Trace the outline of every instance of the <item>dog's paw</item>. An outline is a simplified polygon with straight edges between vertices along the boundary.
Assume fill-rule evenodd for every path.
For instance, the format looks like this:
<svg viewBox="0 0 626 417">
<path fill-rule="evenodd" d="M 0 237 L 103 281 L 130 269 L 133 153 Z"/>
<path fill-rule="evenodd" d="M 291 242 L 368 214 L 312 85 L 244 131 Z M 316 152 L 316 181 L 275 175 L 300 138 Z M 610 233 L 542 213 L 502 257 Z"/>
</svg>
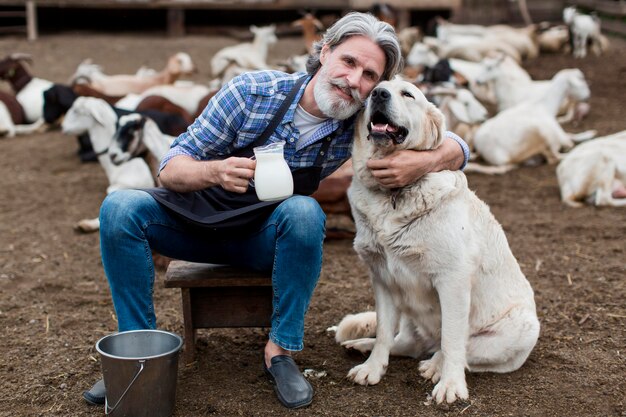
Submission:
<svg viewBox="0 0 626 417">
<path fill-rule="evenodd" d="M 437 383 L 432 392 L 432 396 L 437 404 L 441 404 L 444 400 L 448 403 L 452 403 L 458 399 L 467 400 L 469 397 L 467 386 L 464 378 L 454 378 L 448 379 L 444 378 L 438 383 Z"/>
<path fill-rule="evenodd" d="M 373 385 L 377 384 L 385 373 L 385 366 L 374 366 L 367 362 L 362 364 L 354 367 L 348 372 L 347 378 L 358 384 L 363 385 Z"/>
<path fill-rule="evenodd" d="M 371 352 L 375 344 L 376 338 L 360 338 L 362 339 L 349 340 L 340 344 L 345 348 L 350 349 L 356 350 L 364 354 Z"/>
<path fill-rule="evenodd" d="M 431 381 L 436 384 L 440 379 L 441 375 L 441 371 L 443 356 L 441 351 L 437 351 L 430 359 L 426 360 L 420 362 L 419 367 L 419 371 L 421 376 L 426 379 Z"/>
</svg>

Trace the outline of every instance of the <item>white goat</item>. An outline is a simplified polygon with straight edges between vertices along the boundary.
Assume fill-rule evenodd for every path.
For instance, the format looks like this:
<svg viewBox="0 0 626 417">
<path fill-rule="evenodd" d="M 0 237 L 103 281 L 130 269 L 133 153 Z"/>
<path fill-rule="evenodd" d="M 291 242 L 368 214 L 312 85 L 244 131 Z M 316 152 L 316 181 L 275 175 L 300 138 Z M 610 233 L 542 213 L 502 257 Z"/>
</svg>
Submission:
<svg viewBox="0 0 626 417">
<path fill-rule="evenodd" d="M 116 128 L 117 116 L 111 106 L 102 99 L 90 97 L 78 97 L 66 114 L 62 124 L 62 132 L 69 135 L 78 135 L 88 132 L 94 150 L 103 169 L 109 181 L 109 185 L 106 190 L 107 194 L 119 189 L 132 188 L 145 188 L 154 187 L 155 183 L 150 170 L 145 161 L 139 158 L 132 159 L 120 165 L 113 165 L 108 153 Z M 81 230 L 87 232 L 99 230 L 99 219 L 91 219 L 81 220 L 76 226 Z"/>
<path fill-rule="evenodd" d="M 449 65 L 453 72 L 454 83 L 458 85 L 467 85 L 475 97 L 484 103 L 494 104 L 496 100 L 493 92 L 488 84 L 477 84 L 476 79 L 484 70 L 482 62 L 476 62 L 453 58 L 448 58 Z M 440 59 L 435 53 L 430 46 L 421 42 L 415 42 L 407 56 L 406 61 L 407 67 L 433 67 Z"/>
<path fill-rule="evenodd" d="M 213 77 L 222 77 L 229 66 L 233 65 L 237 67 L 244 68 L 250 70 L 259 70 L 269 68 L 267 61 L 269 46 L 277 42 L 277 38 L 275 34 L 276 25 L 271 25 L 263 27 L 258 27 L 254 25 L 249 27 L 255 37 L 252 42 L 241 43 L 233 46 L 226 47 L 218 51 L 211 59 L 211 67 Z M 222 79 L 222 82 L 229 81 Z"/>
<path fill-rule="evenodd" d="M 483 70 L 475 79 L 477 84 L 490 84 L 495 94 L 498 113 L 499 112 L 512 107 L 525 101 L 537 99 L 543 96 L 552 84 L 552 80 L 532 80 L 529 74 L 515 62 L 507 56 L 502 55 L 496 58 L 487 58 L 481 62 Z M 561 104 L 559 104 L 559 115 L 564 115 L 558 118 L 559 123 L 565 123 L 571 121 L 576 114 L 575 109 L 579 102 L 571 99 L 571 96 L 566 96 Z M 580 77 L 577 72 L 566 71 L 564 74 L 568 74 L 573 77 Z"/>
<path fill-rule="evenodd" d="M 488 163 L 497 167 L 490 167 L 471 163 L 465 168 L 465 172 L 479 172 L 491 174 L 503 173 L 515 168 L 524 161 L 538 154 L 544 155 L 550 164 L 562 159 L 561 149 L 569 149 L 574 146 L 574 142 L 589 139 L 595 135 L 595 131 L 589 131 L 576 135 L 565 133 L 556 118 L 560 104 L 566 96 L 576 100 L 587 100 L 590 94 L 588 86 L 581 71 L 577 69 L 561 70 L 550 82 L 550 87 L 542 97 L 524 102 L 508 109 L 483 123 L 476 133 L 474 139 L 474 146 L 479 155 Z"/>
<path fill-rule="evenodd" d="M 145 148 L 159 161 L 165 156 L 175 138 L 174 136 L 163 134 L 153 120 L 147 117 L 137 113 L 132 113 L 120 117 L 118 123 L 119 127 L 115 133 L 114 138 L 108 152 L 112 162 L 117 165 L 124 163 L 141 154 Z"/>
<path fill-rule="evenodd" d="M 579 207 L 583 205 L 582 200 L 594 205 L 621 206 L 626 206 L 626 130 L 614 134 L 595 139 L 579 145 L 569 152 L 559 164 L 556 171 L 559 184 L 562 201 L 566 204 L 573 207 Z"/>
<path fill-rule="evenodd" d="M 473 137 L 475 130 L 488 118 L 488 111 L 474 96 L 471 92 L 465 89 L 460 89 L 440 87 L 435 87 L 427 92 L 427 95 L 437 97 L 435 101 L 437 106 L 442 112 L 446 120 L 446 128 L 456 133 L 463 138 L 471 149 L 473 148 Z"/>
<path fill-rule="evenodd" d="M 101 66 L 91 63 L 91 60 L 86 60 L 81 63 L 74 74 L 71 78 L 71 83 L 85 83 L 96 90 L 108 96 L 115 97 L 121 97 L 130 94 L 139 94 L 151 87 L 158 85 L 171 84 L 177 80 L 181 75 L 188 75 L 195 71 L 195 67 L 191 58 L 187 53 L 179 52 L 168 59 L 166 67 L 159 72 L 151 73 L 143 72 L 139 74 L 129 75 L 125 74 L 109 75 L 104 74 Z"/>
<path fill-rule="evenodd" d="M 162 96 L 183 109 L 193 116 L 197 114 L 198 106 L 202 99 L 212 92 L 210 88 L 202 84 L 198 84 L 189 82 L 183 82 L 179 81 L 171 85 L 161 85 L 152 87 L 137 95 L 131 94 L 116 102 L 115 107 L 126 110 L 134 111 L 139 103 L 145 98 L 149 96 Z"/>
<path fill-rule="evenodd" d="M 437 29 L 437 38 L 447 44 L 453 44 L 460 41 L 481 40 L 495 45 L 501 42 L 508 44 L 516 50 L 520 58 L 537 58 L 539 51 L 536 35 L 538 29 L 537 25 L 532 24 L 522 28 L 517 28 L 507 25 L 498 25 L 488 26 L 457 24 L 451 23 L 439 17 Z"/>
<path fill-rule="evenodd" d="M 550 27 L 538 33 L 537 37 L 540 51 L 543 52 L 554 53 L 564 51 L 566 45 L 568 44 L 570 36 L 568 26 L 564 25 L 559 25 L 557 26 Z"/>
<path fill-rule="evenodd" d="M 600 20 L 596 16 L 592 16 L 579 13 L 573 5 L 563 10 L 563 20 L 569 27 L 573 42 L 573 56 L 577 58 L 584 58 L 587 53 L 587 45 L 590 41 L 592 50 L 596 55 L 600 55 L 607 47 L 607 40 L 601 35 Z"/>
<path fill-rule="evenodd" d="M 499 52 L 503 53 L 511 57 L 517 62 L 521 62 L 522 58 L 519 52 L 511 45 L 494 37 L 456 37 L 447 43 L 435 38 L 424 37 L 423 42 L 428 44 L 434 47 L 438 56 L 445 58 L 456 58 L 470 61 L 477 62 L 494 53 Z"/>
</svg>

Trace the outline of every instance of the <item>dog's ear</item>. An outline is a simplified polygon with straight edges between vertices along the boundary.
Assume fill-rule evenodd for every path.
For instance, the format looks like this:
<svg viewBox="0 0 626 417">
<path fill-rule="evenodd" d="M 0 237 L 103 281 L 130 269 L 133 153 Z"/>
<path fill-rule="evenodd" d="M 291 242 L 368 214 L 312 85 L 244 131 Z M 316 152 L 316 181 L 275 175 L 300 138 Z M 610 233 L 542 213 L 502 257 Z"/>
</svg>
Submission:
<svg viewBox="0 0 626 417">
<path fill-rule="evenodd" d="M 424 139 L 425 149 L 434 149 L 440 146 L 445 137 L 445 119 L 443 113 L 433 104 L 429 103 L 424 119 Z"/>
</svg>

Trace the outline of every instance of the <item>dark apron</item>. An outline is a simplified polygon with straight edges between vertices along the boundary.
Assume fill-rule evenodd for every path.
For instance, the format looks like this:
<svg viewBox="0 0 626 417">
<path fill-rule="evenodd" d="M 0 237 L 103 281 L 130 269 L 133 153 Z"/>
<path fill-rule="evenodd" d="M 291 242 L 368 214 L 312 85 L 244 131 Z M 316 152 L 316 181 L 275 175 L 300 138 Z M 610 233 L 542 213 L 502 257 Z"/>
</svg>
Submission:
<svg viewBox="0 0 626 417">
<path fill-rule="evenodd" d="M 198 191 L 181 193 L 162 188 L 156 188 L 144 189 L 159 203 L 165 207 L 174 215 L 194 225 L 215 231 L 242 234 L 254 232 L 269 216 L 282 201 L 275 201 L 263 202 L 258 199 L 254 188 L 248 187 L 245 193 L 237 193 L 228 191 L 219 186 L 214 186 Z M 323 161 L 332 140 L 343 131 L 343 126 L 324 138 L 313 166 L 293 170 L 294 194 L 303 195 L 310 195 L 317 190 L 320 182 Z M 252 156 L 254 147 L 264 145 L 279 123 L 305 80 L 306 76 L 298 80 L 275 115 L 261 135 L 250 145 L 236 152 L 231 156 L 246 157 Z"/>
</svg>

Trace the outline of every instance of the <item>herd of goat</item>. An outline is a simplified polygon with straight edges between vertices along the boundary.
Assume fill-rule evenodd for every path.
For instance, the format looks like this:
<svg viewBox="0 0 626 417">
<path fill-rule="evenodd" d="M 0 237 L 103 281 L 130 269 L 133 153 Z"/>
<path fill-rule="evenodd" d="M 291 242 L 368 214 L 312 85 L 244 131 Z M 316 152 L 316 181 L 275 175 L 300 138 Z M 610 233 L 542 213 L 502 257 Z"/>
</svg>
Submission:
<svg viewBox="0 0 626 417">
<path fill-rule="evenodd" d="M 465 171 L 500 175 L 542 155 L 549 163 L 558 163 L 556 171 L 563 201 L 572 207 L 584 204 L 626 206 L 626 131 L 595 139 L 595 130 L 571 135 L 560 126 L 564 123 L 579 120 L 589 112 L 590 89 L 580 69 L 563 69 L 548 80 L 533 80 L 522 66 L 523 61 L 547 52 L 569 53 L 578 58 L 585 58 L 588 46 L 595 55 L 601 55 L 610 44 L 601 33 L 598 20 L 569 6 L 563 12 L 563 25 L 532 25 L 520 28 L 504 25 L 485 26 L 456 24 L 437 18 L 436 36 L 424 36 L 421 30 L 412 26 L 398 31 L 406 66 L 401 77 L 416 84 L 445 115 L 448 129 L 461 135 L 470 145 L 472 159 Z M 302 28 L 304 53 L 279 63 L 268 64 L 269 49 L 277 41 L 276 26 L 251 27 L 254 40 L 221 49 L 211 59 L 212 81 L 204 85 L 179 79 L 196 71 L 192 58 L 184 51 L 171 56 L 162 71 L 141 68 L 133 75 L 110 75 L 103 72 L 102 67 L 86 59 L 78 67 L 67 86 L 32 76 L 27 64 L 32 57 L 15 52 L 0 61 L 0 77 L 10 85 L 14 94 L 0 90 L 0 135 L 7 137 L 29 134 L 60 123 L 64 134 L 78 136 L 84 158 L 98 159 L 109 181 L 108 193 L 121 188 L 151 187 L 155 185 L 156 166 L 175 138 L 197 117 L 220 86 L 242 72 L 265 69 L 278 69 L 291 72 L 302 71 L 313 43 L 325 28 L 313 15 L 307 14 L 293 24 Z M 350 182 L 351 170 L 349 164 L 323 182 L 315 196 L 330 213 L 348 210 L 345 192 Z M 98 230 L 98 219 L 80 221 L 78 227 L 84 231 Z"/>
</svg>

